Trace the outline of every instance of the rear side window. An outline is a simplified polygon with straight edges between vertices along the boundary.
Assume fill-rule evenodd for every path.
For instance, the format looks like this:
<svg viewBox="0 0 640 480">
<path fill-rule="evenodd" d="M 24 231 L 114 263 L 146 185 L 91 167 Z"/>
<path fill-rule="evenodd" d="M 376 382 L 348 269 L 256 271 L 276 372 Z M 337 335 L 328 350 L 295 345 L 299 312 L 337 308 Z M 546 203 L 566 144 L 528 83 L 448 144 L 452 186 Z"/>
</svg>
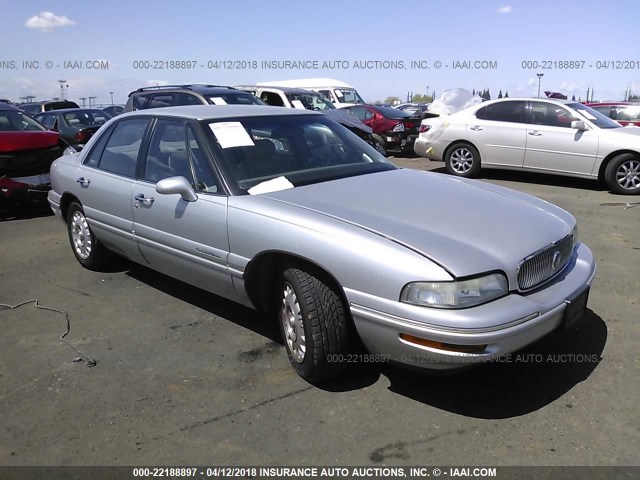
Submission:
<svg viewBox="0 0 640 480">
<path fill-rule="evenodd" d="M 202 101 L 198 96 L 187 93 L 177 93 L 177 101 L 176 105 L 200 105 L 204 103 Z"/>
<path fill-rule="evenodd" d="M 476 116 L 478 119 L 516 123 L 526 123 L 525 105 L 525 101 L 511 101 L 507 102 L 501 102 L 485 106 L 476 112 Z"/>
<path fill-rule="evenodd" d="M 132 119 L 121 121 L 117 124 L 107 142 L 98 164 L 98 168 L 113 173 L 129 177 L 134 177 L 138 155 L 146 131 L 150 122 L 150 119 Z"/>
<path fill-rule="evenodd" d="M 163 93 L 161 94 L 157 94 L 153 95 L 150 101 L 148 106 L 145 108 L 158 108 L 167 107 L 175 105 L 176 95 L 171 93 Z"/>
<path fill-rule="evenodd" d="M 148 95 L 135 95 L 132 100 L 132 109 L 135 110 L 141 110 L 147 108 L 147 104 L 150 96 Z"/>
<path fill-rule="evenodd" d="M 264 91 L 266 92 L 262 92 L 260 99 L 269 105 L 274 106 L 278 106 L 283 107 L 284 103 L 280 95 L 274 92 L 270 92 Z"/>
</svg>

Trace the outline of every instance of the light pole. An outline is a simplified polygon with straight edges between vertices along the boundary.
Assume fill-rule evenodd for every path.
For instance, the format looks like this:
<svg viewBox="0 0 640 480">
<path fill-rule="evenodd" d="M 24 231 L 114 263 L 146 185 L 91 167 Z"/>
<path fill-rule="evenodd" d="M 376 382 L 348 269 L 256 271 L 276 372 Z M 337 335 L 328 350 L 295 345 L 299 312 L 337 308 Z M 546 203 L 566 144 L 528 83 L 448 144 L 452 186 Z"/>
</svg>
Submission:
<svg viewBox="0 0 640 480">
<path fill-rule="evenodd" d="M 58 82 L 60 85 L 60 99 L 65 99 L 65 86 L 68 90 L 68 85 L 66 80 L 58 80 Z"/>
<path fill-rule="evenodd" d="M 111 105 L 115 104 L 114 103 L 113 100 L 113 96 L 114 92 L 112 91 L 109 92 L 111 96 Z"/>
<path fill-rule="evenodd" d="M 537 97 L 540 98 L 541 80 L 544 75 L 543 73 L 539 73 L 537 74 L 538 80 L 538 90 Z"/>
<path fill-rule="evenodd" d="M 429 94 L 429 87 L 427 84 L 426 89 L 426 95 L 428 98 Z"/>
<path fill-rule="evenodd" d="M 96 99 L 98 97 L 94 96 L 90 96 L 88 97 L 89 103 L 89 108 L 93 107 L 92 106 L 92 100 Z"/>
<path fill-rule="evenodd" d="M 86 105 L 86 97 L 79 97 L 82 102 L 82 107 L 84 108 Z"/>
</svg>

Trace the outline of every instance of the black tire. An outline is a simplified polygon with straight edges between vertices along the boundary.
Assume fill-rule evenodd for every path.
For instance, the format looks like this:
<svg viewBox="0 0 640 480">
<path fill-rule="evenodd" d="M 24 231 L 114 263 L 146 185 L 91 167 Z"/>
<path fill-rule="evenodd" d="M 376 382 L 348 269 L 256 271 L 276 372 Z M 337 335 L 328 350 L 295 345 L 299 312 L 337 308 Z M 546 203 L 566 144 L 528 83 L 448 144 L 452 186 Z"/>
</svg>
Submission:
<svg viewBox="0 0 640 480">
<path fill-rule="evenodd" d="M 75 202 L 70 204 L 67 213 L 67 227 L 69 239 L 73 253 L 80 264 L 84 267 L 90 270 L 98 270 L 105 265 L 111 256 L 110 253 L 95 236 L 88 224 L 82 207 L 79 203 Z"/>
<path fill-rule="evenodd" d="M 617 194 L 632 195 L 640 193 L 640 157 L 630 153 L 625 153 L 616 156 L 608 163 L 604 173 L 605 181 L 610 191 Z"/>
<path fill-rule="evenodd" d="M 384 156 L 386 157 L 387 155 L 384 140 L 378 135 L 373 134 L 372 137 L 373 145 L 376 150 Z"/>
<path fill-rule="evenodd" d="M 346 369 L 346 355 L 348 351 L 348 325 L 343 303 L 336 290 L 316 276 L 296 268 L 288 268 L 283 273 L 279 296 L 278 317 L 282 336 L 290 362 L 300 376 L 310 382 L 318 382 L 336 377 Z M 302 333 L 305 338 L 296 344 Z"/>
<path fill-rule="evenodd" d="M 445 164 L 446 170 L 449 174 L 466 178 L 473 178 L 479 175 L 481 168 L 481 162 L 480 155 L 477 149 L 470 144 L 463 142 L 459 142 L 452 145 L 447 151 L 445 158 Z"/>
</svg>

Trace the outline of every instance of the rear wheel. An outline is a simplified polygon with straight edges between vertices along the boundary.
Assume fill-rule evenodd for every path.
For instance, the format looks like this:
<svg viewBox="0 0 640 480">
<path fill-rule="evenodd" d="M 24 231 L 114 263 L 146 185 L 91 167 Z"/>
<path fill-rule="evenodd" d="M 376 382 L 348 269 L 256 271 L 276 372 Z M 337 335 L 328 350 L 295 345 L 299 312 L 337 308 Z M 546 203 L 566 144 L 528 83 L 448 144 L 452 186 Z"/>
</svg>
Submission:
<svg viewBox="0 0 640 480">
<path fill-rule="evenodd" d="M 610 161 L 605 170 L 605 180 L 609 188 L 613 193 L 622 194 L 640 194 L 640 157 L 630 153 L 625 153 L 615 157 Z"/>
<path fill-rule="evenodd" d="M 445 157 L 445 166 L 448 173 L 450 174 L 467 178 L 478 176 L 481 168 L 480 162 L 481 162 L 479 153 L 476 148 L 469 144 L 460 142 L 453 145 L 449 148 Z"/>
<path fill-rule="evenodd" d="M 284 271 L 279 296 L 279 322 L 283 338 L 291 364 L 299 375 L 308 381 L 317 382 L 337 376 L 344 371 L 346 364 L 344 357 L 347 353 L 348 331 L 347 321 L 343 303 L 336 290 L 318 277 L 297 268 L 290 268 Z"/>
<path fill-rule="evenodd" d="M 96 270 L 104 266 L 109 259 L 110 255 L 109 251 L 100 243 L 93 233 L 88 223 L 81 205 L 74 201 L 69 207 L 67 215 L 67 225 L 70 243 L 74 254 L 79 263 L 84 267 L 91 270 Z"/>
</svg>

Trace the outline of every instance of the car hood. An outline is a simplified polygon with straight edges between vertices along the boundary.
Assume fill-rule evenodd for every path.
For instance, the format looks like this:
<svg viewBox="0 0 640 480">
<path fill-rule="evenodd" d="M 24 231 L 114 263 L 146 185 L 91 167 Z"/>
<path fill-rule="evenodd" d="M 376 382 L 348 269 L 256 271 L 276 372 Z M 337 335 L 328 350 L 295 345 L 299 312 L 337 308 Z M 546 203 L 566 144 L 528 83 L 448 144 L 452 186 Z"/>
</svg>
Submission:
<svg viewBox="0 0 640 480">
<path fill-rule="evenodd" d="M 640 137 L 640 128 L 628 127 L 622 127 L 618 128 L 604 129 L 599 130 L 607 135 L 622 141 L 624 138 L 628 138 L 629 135 L 636 137 Z M 639 140 L 635 137 L 632 141 L 635 142 Z M 623 135 L 625 137 L 619 137 Z"/>
<path fill-rule="evenodd" d="M 346 111 L 341 109 L 333 109 L 329 110 L 321 111 L 323 113 L 331 118 L 335 121 L 347 127 L 352 128 L 357 128 L 367 133 L 372 133 L 372 129 L 368 126 L 352 115 Z"/>
<path fill-rule="evenodd" d="M 570 234 L 575 224 L 575 219 L 567 212 L 549 203 L 531 196 L 490 184 L 410 169 L 403 169 L 353 177 L 264 194 L 268 198 L 314 211 L 360 227 L 409 248 L 439 264 L 457 278 L 495 270 L 505 271 L 514 286 L 517 266 L 528 255 Z"/>
</svg>

